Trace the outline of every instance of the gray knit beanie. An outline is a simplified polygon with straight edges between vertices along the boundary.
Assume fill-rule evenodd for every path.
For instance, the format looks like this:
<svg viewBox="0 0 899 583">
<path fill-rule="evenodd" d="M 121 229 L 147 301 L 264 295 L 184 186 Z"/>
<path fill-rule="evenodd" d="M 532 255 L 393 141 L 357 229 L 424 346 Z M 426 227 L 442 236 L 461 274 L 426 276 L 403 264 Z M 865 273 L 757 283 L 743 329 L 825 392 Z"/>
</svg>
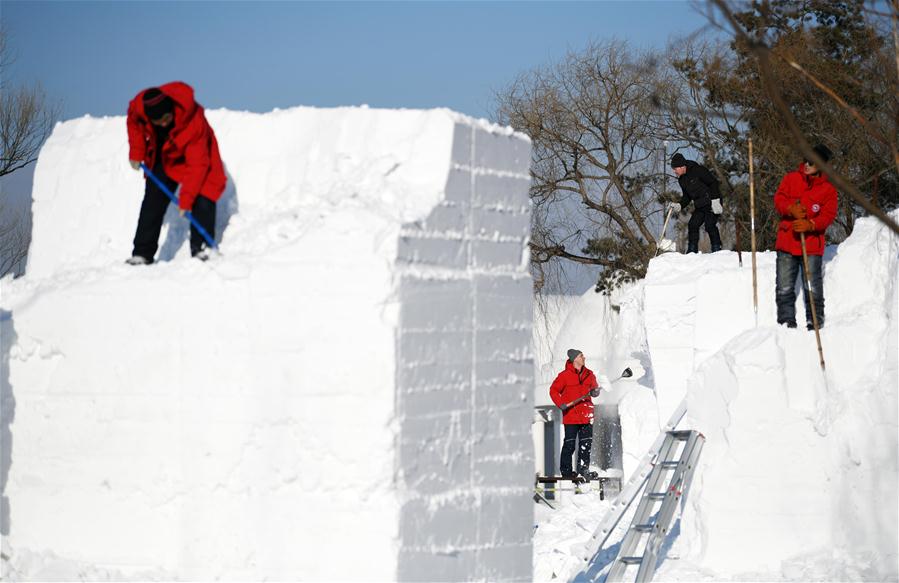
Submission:
<svg viewBox="0 0 899 583">
<path fill-rule="evenodd" d="M 579 350 L 575 349 L 570 349 L 567 351 L 568 361 L 573 362 L 576 357 L 583 353 Z"/>
</svg>

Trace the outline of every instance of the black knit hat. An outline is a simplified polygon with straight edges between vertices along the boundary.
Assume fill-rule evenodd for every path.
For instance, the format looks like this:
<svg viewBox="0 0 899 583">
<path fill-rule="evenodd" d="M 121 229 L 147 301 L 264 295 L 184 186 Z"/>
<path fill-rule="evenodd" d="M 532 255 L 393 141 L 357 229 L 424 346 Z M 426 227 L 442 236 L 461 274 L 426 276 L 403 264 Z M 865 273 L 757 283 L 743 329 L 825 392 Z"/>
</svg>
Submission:
<svg viewBox="0 0 899 583">
<path fill-rule="evenodd" d="M 833 155 L 831 151 L 827 146 L 822 144 L 818 144 L 812 148 L 825 162 L 829 162 Z"/>
<path fill-rule="evenodd" d="M 567 351 L 568 361 L 573 362 L 576 357 L 583 353 L 579 350 L 575 349 L 570 349 Z"/>
<path fill-rule="evenodd" d="M 144 112 L 150 120 L 157 120 L 161 118 L 165 115 L 173 112 L 173 102 L 171 98 L 157 88 L 150 88 L 144 92 L 143 97 Z"/>
<path fill-rule="evenodd" d="M 671 159 L 670 164 L 672 168 L 676 168 L 686 166 L 687 161 L 684 156 L 680 153 L 675 153 Z"/>
</svg>

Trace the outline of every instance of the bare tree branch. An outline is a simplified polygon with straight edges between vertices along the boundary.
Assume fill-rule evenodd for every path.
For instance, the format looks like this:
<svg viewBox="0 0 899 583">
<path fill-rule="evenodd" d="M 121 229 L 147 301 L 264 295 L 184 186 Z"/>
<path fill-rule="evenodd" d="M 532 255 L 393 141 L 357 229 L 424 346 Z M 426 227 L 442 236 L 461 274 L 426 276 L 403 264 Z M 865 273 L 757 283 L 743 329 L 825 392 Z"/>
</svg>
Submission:
<svg viewBox="0 0 899 583">
<path fill-rule="evenodd" d="M 12 90 L 4 88 L 0 101 L 0 176 L 9 174 L 34 162 L 45 139 L 49 136 L 59 112 L 47 104 L 46 96 L 40 87 L 27 88 L 21 87 Z"/>
<path fill-rule="evenodd" d="M 623 43 L 613 42 L 592 46 L 579 53 L 571 54 L 556 65 L 527 73 L 498 95 L 498 118 L 531 136 L 533 153 L 531 198 L 534 204 L 531 247 L 533 263 L 539 266 L 541 281 L 553 259 L 601 267 L 598 286 L 606 290 L 623 279 L 642 277 L 655 251 L 656 238 L 649 219 L 659 213 L 659 184 L 653 158 L 660 140 L 656 112 L 651 103 L 657 72 L 649 56 L 635 54 Z"/>
<path fill-rule="evenodd" d="M 895 58 L 897 70 L 897 75 L 899 75 L 899 0 L 892 0 L 891 5 L 891 12 L 892 28 L 894 43 Z"/>
<path fill-rule="evenodd" d="M 852 199 L 870 214 L 876 217 L 893 231 L 899 235 L 899 226 L 887 215 L 873 204 L 847 179 L 815 152 L 805 136 L 790 109 L 783 99 L 777 81 L 774 76 L 770 58 L 771 50 L 761 36 L 752 37 L 738 21 L 725 0 L 711 0 L 730 24 L 734 33 L 747 47 L 756 60 L 763 86 L 790 133 L 797 148 L 807 159 L 815 162 L 818 167 L 825 171 L 838 188 L 849 195 Z"/>
<path fill-rule="evenodd" d="M 50 104 L 41 86 L 9 88 L 9 83 L 5 81 L 0 99 L 0 176 L 6 175 L 22 168 L 35 161 L 41 146 L 50 133 L 60 112 L 58 107 Z M 8 50 L 7 31 L 0 27 L 0 76 L 8 75 L 8 68 L 15 60 Z"/>
<path fill-rule="evenodd" d="M 829 96 L 841 107 L 850 113 L 864 128 L 871 136 L 885 145 L 890 148 L 898 171 L 899 169 L 899 151 L 894 143 L 892 143 L 865 119 L 856 109 L 851 106 L 832 89 L 808 72 L 794 60 L 781 56 L 782 59 L 808 79 L 817 87 Z"/>
<path fill-rule="evenodd" d="M 60 112 L 59 107 L 50 105 L 41 87 L 11 87 L 7 79 L 9 66 L 15 61 L 8 48 L 8 36 L 6 30 L 0 25 L 0 77 L 2 81 L 2 91 L 0 95 L 0 177 L 21 169 L 36 161 L 41 146 L 50 133 Z M 24 264 L 30 242 L 30 234 L 28 210 L 11 208 L 8 200 L 0 200 L 0 277 L 10 273 L 17 275 L 24 273 Z"/>
<path fill-rule="evenodd" d="M 0 278 L 10 273 L 17 275 L 24 273 L 24 265 L 30 243 L 30 232 L 27 226 L 28 222 L 27 209 L 21 209 L 17 211 L 9 209 L 7 205 L 0 203 L 0 239 Z"/>
</svg>

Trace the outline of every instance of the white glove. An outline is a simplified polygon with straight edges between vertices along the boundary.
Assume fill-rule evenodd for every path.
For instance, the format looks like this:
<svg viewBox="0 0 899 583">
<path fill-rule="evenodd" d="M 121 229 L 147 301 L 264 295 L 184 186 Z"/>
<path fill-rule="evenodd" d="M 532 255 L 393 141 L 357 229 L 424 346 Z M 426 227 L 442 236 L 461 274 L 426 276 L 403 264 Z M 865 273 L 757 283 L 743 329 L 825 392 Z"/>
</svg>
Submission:
<svg viewBox="0 0 899 583">
<path fill-rule="evenodd" d="M 721 204 L 721 200 L 716 198 L 717 199 L 712 199 L 711 207 L 714 214 L 719 215 L 723 213 L 723 208 Z"/>
<path fill-rule="evenodd" d="M 131 164 L 132 169 L 137 170 L 141 169 L 140 168 L 140 161 L 134 160 L 129 160 L 130 166 Z"/>
<path fill-rule="evenodd" d="M 672 202 L 674 203 L 669 203 L 669 209 L 671 209 L 675 214 L 679 214 L 681 211 L 681 204 L 677 202 Z"/>
</svg>

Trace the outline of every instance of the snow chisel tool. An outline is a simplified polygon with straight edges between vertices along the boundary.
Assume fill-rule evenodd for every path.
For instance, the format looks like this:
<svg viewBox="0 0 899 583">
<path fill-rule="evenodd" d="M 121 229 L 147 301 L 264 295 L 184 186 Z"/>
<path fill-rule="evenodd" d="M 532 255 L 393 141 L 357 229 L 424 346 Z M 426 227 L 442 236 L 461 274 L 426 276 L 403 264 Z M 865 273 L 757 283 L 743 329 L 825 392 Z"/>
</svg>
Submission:
<svg viewBox="0 0 899 583">
<path fill-rule="evenodd" d="M 660 248 L 661 242 L 663 241 L 672 212 L 672 209 L 669 205 L 660 235 L 656 247 L 655 256 L 659 256 L 658 255 Z"/>
<path fill-rule="evenodd" d="M 588 398 L 592 396 L 598 396 L 593 394 L 592 390 L 581 397 L 574 400 L 569 403 L 565 404 L 560 407 L 560 408 L 564 414 L 566 412 L 576 405 L 584 401 Z M 623 378 L 630 378 L 633 374 L 629 367 L 624 370 L 620 376 L 613 381 L 609 382 L 615 382 Z"/>
<path fill-rule="evenodd" d="M 825 371 L 825 363 L 821 341 L 817 315 L 811 285 L 808 258 L 806 246 L 805 233 L 801 232 L 800 237 L 802 251 L 803 257 L 803 261 L 808 299 L 812 314 L 813 325 L 815 333 L 821 369 Z"/>
<path fill-rule="evenodd" d="M 751 245 L 752 272 L 753 290 L 753 302 L 756 328 L 758 325 L 758 296 L 756 250 L 755 211 L 754 177 L 753 154 L 752 141 L 750 137 L 748 141 L 749 163 L 749 182 L 750 204 Z"/>
<path fill-rule="evenodd" d="M 179 202 L 177 198 L 170 190 L 142 161 L 140 166 L 149 178 L 153 180 L 156 185 L 168 196 L 173 203 L 177 206 Z M 196 229 L 204 239 L 209 246 L 217 251 L 218 247 L 213 239 L 205 229 L 194 217 L 190 211 L 185 211 L 184 215 Z"/>
</svg>

